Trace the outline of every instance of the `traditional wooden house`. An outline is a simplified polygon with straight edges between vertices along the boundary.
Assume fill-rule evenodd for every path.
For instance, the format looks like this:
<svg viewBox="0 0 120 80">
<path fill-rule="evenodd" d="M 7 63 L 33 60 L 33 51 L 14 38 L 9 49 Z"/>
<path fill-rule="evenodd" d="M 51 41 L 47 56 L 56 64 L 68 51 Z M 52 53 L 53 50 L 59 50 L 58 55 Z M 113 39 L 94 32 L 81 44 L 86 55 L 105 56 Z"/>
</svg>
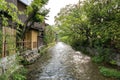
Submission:
<svg viewBox="0 0 120 80">
<path fill-rule="evenodd" d="M 1 56 L 3 57 L 14 54 L 16 51 L 16 47 L 19 48 L 17 47 L 21 47 L 26 50 L 27 49 L 28 49 L 32 50 L 37 48 L 43 44 L 43 35 L 44 31 L 45 23 L 34 23 L 27 31 L 24 35 L 25 35 L 24 39 L 23 39 L 20 41 L 16 40 L 16 35 L 17 37 L 15 25 L 10 21 L 9 23 L 10 23 L 8 27 L 1 28 L 3 29 L 1 30 L 2 32 L 6 37 L 3 37 L 2 48 L 2 54 Z M 29 6 L 21 0 L 5 0 L 8 2 L 14 3 L 17 7 L 19 11 L 25 11 L 27 6 Z M 24 23 L 26 21 L 27 17 L 25 14 L 21 14 L 23 15 L 18 15 L 20 20 Z M 25 25 L 24 27 L 26 27 Z"/>
<path fill-rule="evenodd" d="M 25 49 L 30 49 L 31 50 L 36 49 L 40 46 L 43 45 L 43 37 L 45 25 L 45 22 L 40 23 L 36 22 L 34 22 L 33 25 L 29 26 L 29 25 L 23 27 L 25 27 L 29 28 L 24 35 L 25 36 L 23 40 L 24 41 L 20 41 L 20 45 L 23 49 L 27 50 Z M 28 5 L 23 2 L 24 1 L 18 0 L 18 10 L 22 11 L 26 10 L 26 8 Z M 21 19 L 24 24 L 27 18 L 25 15 L 20 15 L 20 17 L 19 15 L 20 21 Z"/>
<path fill-rule="evenodd" d="M 16 31 L 15 27 L 16 25 L 12 22 L 10 14 L 9 16 L 8 13 L 4 11 L 0 11 L 3 13 L 0 13 L 1 14 L 5 14 L 3 15 L 9 19 L 8 24 L 8 26 L 4 26 L 4 28 L 2 24 L 2 19 L 0 19 L 0 26 L 1 36 L 0 34 L 1 39 L 1 43 L 0 48 L 1 46 L 0 51 L 0 57 L 4 57 L 12 54 L 15 53 L 16 45 Z M 12 2 L 13 2 L 13 0 L 7 0 L 5 1 Z M 14 4 L 17 5 L 17 1 L 14 1 Z"/>
<path fill-rule="evenodd" d="M 43 41 L 44 31 L 45 23 L 40 23 L 42 24 L 38 23 L 34 23 L 25 34 L 25 37 L 24 42 L 26 42 L 25 47 L 25 48 L 30 49 L 32 50 L 37 48 L 42 45 L 43 45 Z"/>
<path fill-rule="evenodd" d="M 1 51 L 2 55 L 0 56 L 4 57 L 12 54 L 15 53 L 16 45 L 16 36 L 15 38 L 16 34 L 16 31 L 12 24 L 9 24 L 8 27 L 2 27 L 2 31 L 1 29 L 3 35 L 1 36 L 2 38 L 2 47 Z"/>
</svg>

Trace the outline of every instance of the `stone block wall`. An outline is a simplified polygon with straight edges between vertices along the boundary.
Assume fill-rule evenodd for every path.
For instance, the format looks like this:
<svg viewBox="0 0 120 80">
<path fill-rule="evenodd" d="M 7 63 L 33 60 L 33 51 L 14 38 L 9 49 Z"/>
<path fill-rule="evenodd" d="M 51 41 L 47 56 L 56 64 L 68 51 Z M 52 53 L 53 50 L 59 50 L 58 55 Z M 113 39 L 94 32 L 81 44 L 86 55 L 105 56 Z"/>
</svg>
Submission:
<svg viewBox="0 0 120 80">
<path fill-rule="evenodd" d="M 0 75 L 4 74 L 9 71 L 11 74 L 13 72 L 20 67 L 20 66 L 17 61 L 16 59 L 16 55 L 11 55 L 13 56 L 8 56 L 1 59 L 0 60 Z"/>
</svg>

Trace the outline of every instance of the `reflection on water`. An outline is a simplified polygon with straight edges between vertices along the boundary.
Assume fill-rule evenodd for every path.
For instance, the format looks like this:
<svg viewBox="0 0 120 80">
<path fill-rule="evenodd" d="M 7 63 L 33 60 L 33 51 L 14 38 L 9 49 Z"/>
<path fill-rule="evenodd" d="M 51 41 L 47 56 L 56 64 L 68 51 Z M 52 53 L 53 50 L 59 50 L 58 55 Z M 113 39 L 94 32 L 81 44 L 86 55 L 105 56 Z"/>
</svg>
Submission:
<svg viewBox="0 0 120 80">
<path fill-rule="evenodd" d="M 49 50 L 49 55 L 50 53 L 52 58 L 48 61 L 50 62 L 45 66 L 43 66 L 44 68 L 43 67 L 43 72 L 39 74 L 39 78 L 35 79 L 38 80 L 111 80 L 113 79 L 109 79 L 104 77 L 100 75 L 98 69 L 96 65 L 92 63 L 90 57 L 89 57 L 85 55 L 81 54 L 81 52 L 76 51 L 76 52 L 69 46 L 64 43 L 60 42 L 58 42 L 54 47 Z"/>
</svg>

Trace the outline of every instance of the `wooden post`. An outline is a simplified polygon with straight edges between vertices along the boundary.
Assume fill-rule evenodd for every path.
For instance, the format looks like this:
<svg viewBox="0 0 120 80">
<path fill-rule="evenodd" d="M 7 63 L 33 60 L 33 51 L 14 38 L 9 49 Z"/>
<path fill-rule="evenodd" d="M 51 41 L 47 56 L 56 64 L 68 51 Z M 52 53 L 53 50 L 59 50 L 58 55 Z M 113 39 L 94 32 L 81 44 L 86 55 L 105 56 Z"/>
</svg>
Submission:
<svg viewBox="0 0 120 80">
<path fill-rule="evenodd" d="M 6 36 L 5 38 L 6 34 L 6 31 L 4 26 L 3 29 L 3 39 L 2 52 L 2 57 L 5 57 L 6 51 Z"/>
</svg>

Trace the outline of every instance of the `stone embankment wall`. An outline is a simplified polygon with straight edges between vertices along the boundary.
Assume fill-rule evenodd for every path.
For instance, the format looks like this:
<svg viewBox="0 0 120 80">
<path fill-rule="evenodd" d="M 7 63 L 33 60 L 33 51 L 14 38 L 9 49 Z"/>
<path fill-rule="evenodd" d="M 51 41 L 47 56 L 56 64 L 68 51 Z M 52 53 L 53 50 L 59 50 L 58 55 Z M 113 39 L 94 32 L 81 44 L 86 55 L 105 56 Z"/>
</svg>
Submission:
<svg viewBox="0 0 120 80">
<path fill-rule="evenodd" d="M 119 66 L 120 66 L 120 54 L 118 53 L 113 53 L 110 55 L 110 59 L 114 60 L 115 62 L 116 60 L 116 65 Z M 88 47 L 87 50 L 88 53 L 89 51 L 90 55 L 96 56 L 94 55 L 99 55 L 99 54 L 96 49 L 93 49 L 92 47 L 92 49 Z"/>
<path fill-rule="evenodd" d="M 21 67 L 22 67 L 24 66 L 20 65 L 18 61 L 21 59 L 18 59 L 22 57 L 22 59 L 28 63 L 32 63 L 36 61 L 40 56 L 40 53 L 39 55 L 38 50 L 28 50 L 19 54 L 15 54 L 15 55 L 5 57 L 1 59 L 0 60 L 0 75 L 7 73 L 11 74 L 11 73 L 15 71 Z M 19 58 L 18 56 L 19 55 Z"/>
<path fill-rule="evenodd" d="M 1 59 L 0 60 L 0 75 L 5 74 L 7 71 L 7 73 L 11 73 L 18 69 L 19 68 L 23 66 L 19 65 L 16 57 L 18 55 L 11 55 L 13 56 L 8 56 Z"/>
<path fill-rule="evenodd" d="M 38 50 L 28 50 L 20 54 L 20 55 L 23 59 L 24 62 L 30 64 L 28 63 L 32 63 L 36 61 L 40 56 L 40 53 L 39 55 Z"/>
</svg>

